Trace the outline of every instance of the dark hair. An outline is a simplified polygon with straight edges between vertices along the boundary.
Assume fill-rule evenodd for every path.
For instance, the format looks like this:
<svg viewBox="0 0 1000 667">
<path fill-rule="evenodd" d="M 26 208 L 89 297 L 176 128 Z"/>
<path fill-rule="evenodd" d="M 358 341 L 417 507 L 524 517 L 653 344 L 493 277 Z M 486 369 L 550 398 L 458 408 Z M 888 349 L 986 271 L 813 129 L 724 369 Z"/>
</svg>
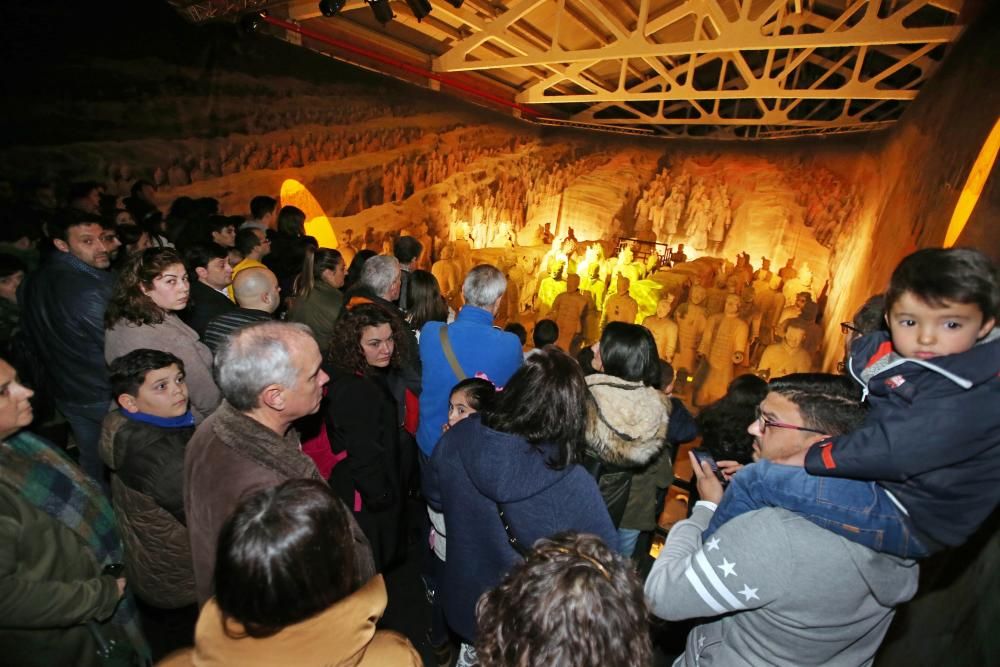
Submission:
<svg viewBox="0 0 1000 667">
<path fill-rule="evenodd" d="M 277 200 L 269 196 L 262 196 L 253 197 L 250 203 L 250 209 L 251 217 L 255 220 L 259 220 L 268 214 L 273 212 L 278 204 Z"/>
<path fill-rule="evenodd" d="M 224 229 L 231 226 L 235 228 L 239 226 L 234 221 L 232 217 L 220 215 L 210 215 L 204 225 L 211 239 L 210 232 L 220 232 Z"/>
<path fill-rule="evenodd" d="M 577 354 L 576 359 L 585 377 L 599 372 L 594 368 L 593 363 L 595 356 L 592 347 L 588 346 L 582 348 Z"/>
<path fill-rule="evenodd" d="M 429 272 L 418 269 L 410 272 L 407 285 L 408 295 L 408 312 L 410 323 L 415 330 L 419 330 L 428 321 L 446 322 L 448 318 L 448 306 L 440 290 L 439 284 L 435 276 Z"/>
<path fill-rule="evenodd" d="M 659 362 L 659 379 L 657 384 L 655 385 L 657 389 L 663 390 L 670 386 L 674 382 L 675 376 L 675 370 L 670 363 L 660 359 Z"/>
<path fill-rule="evenodd" d="M 345 279 L 345 289 L 349 288 L 357 283 L 361 277 L 364 265 L 368 259 L 377 255 L 377 253 L 369 249 L 362 249 L 356 253 L 348 269 Z"/>
<path fill-rule="evenodd" d="M 885 325 L 885 298 L 883 294 L 877 294 L 870 297 L 853 316 L 852 323 L 856 328 L 860 330 L 861 335 L 884 329 Z"/>
<path fill-rule="evenodd" d="M 335 270 L 337 266 L 344 263 L 343 257 L 339 251 L 334 249 L 317 249 L 310 245 L 304 247 L 304 257 L 301 271 L 295 280 L 295 288 L 296 296 L 304 298 L 311 292 L 317 282 L 321 281 L 323 272 L 327 270 Z"/>
<path fill-rule="evenodd" d="M 64 209 L 59 211 L 48 220 L 46 224 L 46 228 L 48 235 L 51 239 L 57 239 L 68 243 L 69 237 L 69 231 L 72 227 L 86 225 L 99 225 L 104 226 L 104 219 L 100 216 L 70 209 Z"/>
<path fill-rule="evenodd" d="M 885 298 L 885 311 L 889 312 L 904 292 L 910 292 L 917 298 L 933 307 L 940 307 L 946 302 L 977 305 L 982 314 L 985 322 L 1000 315 L 1000 278 L 997 267 L 986 255 L 977 250 L 969 248 L 928 248 L 914 252 L 903 259 L 893 272 Z"/>
<path fill-rule="evenodd" d="M 254 228 L 245 228 L 238 231 L 235 238 L 235 248 L 246 257 L 256 248 L 264 243 L 264 239 L 257 234 L 262 230 Z"/>
<path fill-rule="evenodd" d="M 423 248 L 422 244 L 415 238 L 411 236 L 401 236 L 395 240 L 393 247 L 393 253 L 397 260 L 402 264 L 406 264 L 418 258 L 422 252 Z"/>
<path fill-rule="evenodd" d="M 255 493 L 244 499 L 222 526 L 218 539 L 214 575 L 215 594 L 227 634 L 229 618 L 239 622 L 248 636 L 258 638 L 267 637 L 318 614 L 359 589 L 364 583 L 354 550 L 349 511 L 324 482 L 317 480 L 293 479 Z"/>
<path fill-rule="evenodd" d="M 300 209 L 294 206 L 283 206 L 278 213 L 276 226 L 278 231 L 288 235 L 296 237 L 301 236 L 304 232 L 304 223 L 306 219 L 306 214 Z"/>
<path fill-rule="evenodd" d="M 547 345 L 555 343 L 559 336 L 559 330 L 558 326 L 553 320 L 547 319 L 541 319 L 536 323 L 532 333 L 532 341 L 535 348 L 541 348 Z"/>
<path fill-rule="evenodd" d="M 784 376 L 771 381 L 768 386 L 770 392 L 778 393 L 797 406 L 802 417 L 804 426 L 819 430 L 830 435 L 837 435 L 856 430 L 866 418 L 866 405 L 862 403 L 860 389 L 854 381 L 843 376 L 823 373 L 799 373 Z"/>
<path fill-rule="evenodd" d="M 20 271 L 27 273 L 27 267 L 23 261 L 16 257 L 5 253 L 0 252 L 0 278 L 6 278 L 15 274 Z"/>
<path fill-rule="evenodd" d="M 128 258 L 114 284 L 112 295 L 105 314 L 105 326 L 110 329 L 121 320 L 137 325 L 156 324 L 163 322 L 165 314 L 141 288 L 152 289 L 154 279 L 163 273 L 172 264 L 184 264 L 179 254 L 172 248 L 149 248 Z"/>
<path fill-rule="evenodd" d="M 492 406 L 483 412 L 482 423 L 491 429 L 520 436 L 533 445 L 548 443 L 558 446 L 558 454 L 547 461 L 550 468 L 561 469 L 580 459 L 582 453 L 585 429 L 585 408 L 588 391 L 580 366 L 565 353 L 553 346 L 548 346 L 539 353 L 529 357 L 497 396 Z"/>
<path fill-rule="evenodd" d="M 463 392 L 468 400 L 469 406 L 477 411 L 488 409 L 497 395 L 495 385 L 491 382 L 481 378 L 473 377 L 462 380 L 453 387 L 449 394 L 449 398 L 459 392 Z"/>
<path fill-rule="evenodd" d="M 652 651 L 643 586 L 630 560 L 616 553 L 594 535 L 567 532 L 538 540 L 524 561 L 517 564 L 497 587 L 483 595 L 477 606 L 477 633 L 476 648 L 479 667 L 547 667 L 555 665 L 573 665 L 577 667 L 649 667 L 652 663 Z"/>
<path fill-rule="evenodd" d="M 527 337 L 527 332 L 524 326 L 518 322 L 510 322 L 505 326 L 504 331 L 515 334 L 518 338 L 522 346 L 526 343 Z"/>
<path fill-rule="evenodd" d="M 755 374 L 743 374 L 730 381 L 726 394 L 721 399 L 702 409 L 696 419 L 702 435 L 702 446 L 717 460 L 731 460 L 746 464 L 752 462 L 753 448 L 753 437 L 746 430 L 756 417 L 756 410 L 768 393 L 768 383 Z"/>
<path fill-rule="evenodd" d="M 201 243 L 190 246 L 184 250 L 184 260 L 189 270 L 193 272 L 197 268 L 206 268 L 208 263 L 212 260 L 221 258 L 228 259 L 228 249 L 214 242 Z"/>
<path fill-rule="evenodd" d="M 110 380 L 113 398 L 123 394 L 136 395 L 149 372 L 176 364 L 181 372 L 184 373 L 184 364 L 182 360 L 170 353 L 158 350 L 148 349 L 137 349 L 113 360 L 109 365 Z"/>
<path fill-rule="evenodd" d="M 115 228 L 116 233 L 123 247 L 128 249 L 138 243 L 141 239 L 143 235 L 149 235 L 148 231 L 136 225 L 117 225 Z"/>
<path fill-rule="evenodd" d="M 132 197 L 136 197 L 140 196 L 144 187 L 151 187 L 155 190 L 156 189 L 155 185 L 151 182 L 143 179 L 139 179 L 134 182 L 130 190 L 130 194 Z"/>
<path fill-rule="evenodd" d="M 655 340 L 649 330 L 642 326 L 620 322 L 609 322 L 605 328 L 600 340 L 600 355 L 605 374 L 634 382 L 641 382 L 647 386 L 657 386 L 660 377 L 659 360 Z"/>
<path fill-rule="evenodd" d="M 394 349 L 390 362 L 390 368 L 399 368 L 402 363 L 407 343 L 405 338 L 406 333 L 400 320 L 382 306 L 372 303 L 363 303 L 343 311 L 334 328 L 330 348 L 330 360 L 341 369 L 350 373 L 366 374 L 370 369 L 361 346 L 362 333 L 365 328 L 390 324 L 394 345 Z"/>
<path fill-rule="evenodd" d="M 95 181 L 82 181 L 69 184 L 67 199 L 70 202 L 89 196 L 92 191 L 100 189 L 100 184 Z"/>
</svg>

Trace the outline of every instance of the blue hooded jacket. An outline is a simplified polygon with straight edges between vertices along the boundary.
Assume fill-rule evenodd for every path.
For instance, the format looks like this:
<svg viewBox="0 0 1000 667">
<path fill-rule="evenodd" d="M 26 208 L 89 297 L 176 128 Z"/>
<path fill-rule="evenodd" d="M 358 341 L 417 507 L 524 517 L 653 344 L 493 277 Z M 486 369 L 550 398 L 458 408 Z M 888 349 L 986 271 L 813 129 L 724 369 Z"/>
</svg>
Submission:
<svg viewBox="0 0 1000 667">
<path fill-rule="evenodd" d="M 429 505 L 444 514 L 448 541 L 444 580 L 437 593 L 442 596 L 448 625 L 470 644 L 475 638 L 475 606 L 481 594 L 495 587 L 521 557 L 510 543 L 497 509 L 500 504 L 513 534 L 527 549 L 538 539 L 564 531 L 575 531 L 599 535 L 613 550 L 617 545 L 617 534 L 595 481 L 582 466 L 573 464 L 559 470 L 546 465 L 546 460 L 557 452 L 554 445 L 533 446 L 519 436 L 498 432 L 483 425 L 476 414 L 456 424 L 442 436 L 424 473 L 424 493 Z"/>
<path fill-rule="evenodd" d="M 987 519 L 1000 501 L 1000 329 L 995 329 L 968 351 L 926 360 L 901 357 L 894 352 L 887 332 L 869 334 L 854 343 L 848 366 L 850 373 L 862 386 L 872 409 L 861 429 L 813 445 L 806 455 L 806 468 L 811 474 L 875 481 L 905 508 L 918 535 L 933 551 L 943 546 L 959 546 Z"/>
</svg>

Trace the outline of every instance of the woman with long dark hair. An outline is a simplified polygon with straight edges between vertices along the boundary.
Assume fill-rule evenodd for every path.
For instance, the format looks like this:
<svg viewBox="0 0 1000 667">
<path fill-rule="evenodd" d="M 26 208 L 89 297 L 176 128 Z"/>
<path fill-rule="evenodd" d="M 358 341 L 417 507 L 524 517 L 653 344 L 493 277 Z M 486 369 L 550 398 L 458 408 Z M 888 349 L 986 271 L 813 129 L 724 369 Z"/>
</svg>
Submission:
<svg viewBox="0 0 1000 667">
<path fill-rule="evenodd" d="M 426 322 L 430 321 L 449 322 L 449 309 L 440 289 L 437 279 L 430 272 L 418 269 L 409 272 L 407 320 L 419 339 L 420 330 Z"/>
<path fill-rule="evenodd" d="M 403 338 L 406 334 L 399 319 L 377 304 L 361 304 L 345 312 L 337 323 L 330 348 L 331 353 L 324 368 L 330 377 L 323 410 L 332 451 L 338 460 L 329 477 L 331 487 L 355 513 L 355 517 L 371 544 L 376 563 L 380 570 L 390 567 L 405 555 L 404 511 L 407 474 L 403 446 L 409 444 L 403 428 L 405 404 L 403 397 L 405 389 L 400 373 L 405 346 Z"/>
<path fill-rule="evenodd" d="M 577 362 L 560 350 L 550 347 L 526 360 L 487 409 L 456 423 L 441 437 L 424 472 L 424 490 L 429 506 L 444 514 L 448 532 L 448 550 L 443 582 L 438 588 L 449 624 L 468 646 L 476 640 L 475 606 L 482 593 L 496 586 L 537 539 L 568 530 L 596 534 L 614 549 L 618 538 L 594 479 L 579 465 L 585 428 L 586 383 Z M 463 659 L 469 659 L 470 647 L 463 647 Z"/>
<path fill-rule="evenodd" d="M 658 460 L 665 448 L 669 409 L 669 400 L 657 389 L 660 379 L 659 358 L 654 338 L 649 330 L 638 325 L 612 321 L 606 326 L 599 343 L 593 346 L 594 355 L 593 366 L 598 372 L 586 377 L 589 393 L 586 435 L 588 466 L 597 478 L 615 524 L 619 525 L 628 502 L 633 476 Z M 619 534 L 620 541 L 630 541 L 622 546 L 622 551 L 630 555 L 639 531 L 632 531 L 625 535 Z"/>
<path fill-rule="evenodd" d="M 344 300 L 342 290 L 345 280 L 345 263 L 339 251 L 330 249 L 315 249 L 307 246 L 301 272 L 295 282 L 295 293 L 294 302 L 288 313 L 288 320 L 303 323 L 310 327 L 324 357 L 328 352 L 335 324 L 340 315 Z"/>
<path fill-rule="evenodd" d="M 190 293 L 187 271 L 180 256 L 171 248 L 150 248 L 131 257 L 119 273 L 105 316 L 105 358 L 108 363 L 136 349 L 153 349 L 171 353 L 181 359 L 184 364 L 192 411 L 198 422 L 212 413 L 222 400 L 212 374 L 213 362 L 212 352 L 199 340 L 198 334 L 180 319 L 177 313 L 187 305 Z"/>
</svg>

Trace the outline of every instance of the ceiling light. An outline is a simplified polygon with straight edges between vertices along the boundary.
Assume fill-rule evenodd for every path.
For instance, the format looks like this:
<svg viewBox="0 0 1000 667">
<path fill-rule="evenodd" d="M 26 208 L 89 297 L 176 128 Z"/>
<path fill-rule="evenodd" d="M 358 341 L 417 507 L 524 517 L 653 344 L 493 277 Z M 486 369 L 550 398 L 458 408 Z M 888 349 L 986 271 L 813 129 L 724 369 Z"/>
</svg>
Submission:
<svg viewBox="0 0 1000 667">
<path fill-rule="evenodd" d="M 429 0 L 406 0 L 407 4 L 414 15 L 419 21 L 430 14 L 432 7 Z"/>
<path fill-rule="evenodd" d="M 384 26 L 395 17 L 389 4 L 389 0 L 366 0 L 366 1 L 371 9 L 376 20 Z"/>
<path fill-rule="evenodd" d="M 338 14 L 343 8 L 346 3 L 346 0 L 320 0 L 319 5 L 319 9 L 322 14 L 327 17 L 332 17 Z"/>
</svg>

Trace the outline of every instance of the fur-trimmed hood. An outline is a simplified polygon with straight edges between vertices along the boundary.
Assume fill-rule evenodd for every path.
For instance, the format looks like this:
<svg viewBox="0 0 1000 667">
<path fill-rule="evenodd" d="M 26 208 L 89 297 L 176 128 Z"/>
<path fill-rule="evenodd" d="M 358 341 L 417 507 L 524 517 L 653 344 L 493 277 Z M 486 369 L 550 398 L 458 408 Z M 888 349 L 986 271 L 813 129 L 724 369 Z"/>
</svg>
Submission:
<svg viewBox="0 0 1000 667">
<path fill-rule="evenodd" d="M 587 426 L 586 438 L 589 451 L 602 461 L 615 465 L 628 467 L 645 465 L 664 448 L 669 417 L 669 400 L 664 394 L 639 382 L 633 382 L 603 374 L 593 374 L 586 377 L 591 399 L 588 403 Z"/>
</svg>

